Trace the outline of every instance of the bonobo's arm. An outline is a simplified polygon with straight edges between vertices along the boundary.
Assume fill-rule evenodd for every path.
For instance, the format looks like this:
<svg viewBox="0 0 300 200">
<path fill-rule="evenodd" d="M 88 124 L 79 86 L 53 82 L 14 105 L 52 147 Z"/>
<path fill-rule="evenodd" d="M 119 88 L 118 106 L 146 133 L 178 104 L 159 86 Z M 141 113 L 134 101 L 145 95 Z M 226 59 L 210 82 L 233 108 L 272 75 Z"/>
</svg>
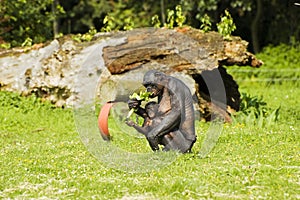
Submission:
<svg viewBox="0 0 300 200">
<path fill-rule="evenodd" d="M 127 125 L 132 127 L 136 129 L 136 130 L 144 135 L 146 135 L 146 134 L 148 131 L 148 127 L 147 126 L 143 127 L 139 126 L 135 123 L 132 121 L 127 121 L 126 123 Z"/>
<path fill-rule="evenodd" d="M 181 120 L 181 105 L 178 97 L 180 94 L 175 97 L 175 95 L 174 94 L 170 94 L 171 108 L 171 110 L 167 113 L 162 116 L 164 116 L 162 120 L 158 125 L 154 127 L 148 132 L 146 136 L 149 138 L 152 138 L 161 136 L 174 130 L 174 128 L 179 127 Z"/>
<path fill-rule="evenodd" d="M 133 109 L 135 109 L 135 113 L 144 118 L 147 117 L 147 113 L 146 113 L 145 109 L 144 109 L 140 107 L 141 103 L 142 102 L 135 99 L 131 99 L 128 101 L 128 105 L 129 109 L 135 108 Z"/>
</svg>

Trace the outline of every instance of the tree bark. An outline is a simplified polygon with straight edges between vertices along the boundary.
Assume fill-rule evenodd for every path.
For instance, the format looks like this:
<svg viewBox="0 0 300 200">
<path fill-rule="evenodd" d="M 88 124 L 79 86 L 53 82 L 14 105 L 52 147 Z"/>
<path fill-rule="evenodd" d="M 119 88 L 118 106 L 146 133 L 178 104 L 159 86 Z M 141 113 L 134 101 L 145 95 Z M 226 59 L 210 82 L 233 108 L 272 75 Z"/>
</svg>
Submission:
<svg viewBox="0 0 300 200">
<path fill-rule="evenodd" d="M 253 50 L 256 54 L 257 53 L 260 51 L 260 45 L 259 38 L 258 36 L 260 23 L 259 23 L 262 16 L 263 9 L 262 0 L 256 0 L 256 5 L 257 9 L 256 9 L 257 11 L 253 21 L 252 20 L 251 29 L 252 42 Z"/>
</svg>

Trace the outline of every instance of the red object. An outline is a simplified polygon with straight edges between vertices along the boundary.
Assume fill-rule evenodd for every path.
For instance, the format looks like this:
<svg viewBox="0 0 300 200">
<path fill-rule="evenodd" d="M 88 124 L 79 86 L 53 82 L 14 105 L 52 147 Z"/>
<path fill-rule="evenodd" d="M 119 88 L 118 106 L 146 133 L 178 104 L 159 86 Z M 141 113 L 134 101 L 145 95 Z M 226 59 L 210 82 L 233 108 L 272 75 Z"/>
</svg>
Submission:
<svg viewBox="0 0 300 200">
<path fill-rule="evenodd" d="M 110 110 L 113 105 L 113 103 L 109 102 L 105 104 L 104 105 L 101 109 L 98 118 L 98 125 L 101 135 L 103 139 L 108 141 L 110 140 L 110 136 L 108 128 L 108 118 Z"/>
</svg>

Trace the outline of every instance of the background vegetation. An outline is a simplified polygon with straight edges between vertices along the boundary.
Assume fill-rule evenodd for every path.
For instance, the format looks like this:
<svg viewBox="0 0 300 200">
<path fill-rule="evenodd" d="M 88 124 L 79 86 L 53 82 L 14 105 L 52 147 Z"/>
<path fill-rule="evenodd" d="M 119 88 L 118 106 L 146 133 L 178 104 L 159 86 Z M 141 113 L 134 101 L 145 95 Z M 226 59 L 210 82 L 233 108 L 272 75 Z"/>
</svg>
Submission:
<svg viewBox="0 0 300 200">
<path fill-rule="evenodd" d="M 80 41 L 90 40 L 92 35 L 98 31 L 121 30 L 145 26 L 165 26 L 169 27 L 189 25 L 206 31 L 217 30 L 227 36 L 232 32 L 251 42 L 250 49 L 257 52 L 256 56 L 265 62 L 262 69 L 253 69 L 237 67 L 227 67 L 229 72 L 239 84 L 242 95 L 241 111 L 236 113 L 232 124 L 224 124 L 222 133 L 217 144 L 211 153 L 206 158 L 200 158 L 198 154 L 210 123 L 197 122 L 196 127 L 198 139 L 192 153 L 181 155 L 171 164 L 160 170 L 156 170 L 146 173 L 130 173 L 109 168 L 92 156 L 80 141 L 73 118 L 73 110 L 55 108 L 51 104 L 33 96 L 26 98 L 10 92 L 0 92 L 0 199 L 202 199 L 300 199 L 300 158 L 299 154 L 300 128 L 299 86 L 300 72 L 299 18 L 300 10 L 291 0 L 214 0 L 180 1 L 149 0 L 143 1 L 121 0 L 65 0 L 0 0 L 0 47 L 6 48 L 31 45 L 49 40 L 64 34 L 84 34 L 80 37 L 73 37 Z M 130 142 L 123 140 L 116 144 L 125 149 L 135 149 L 143 151 L 150 151 L 143 139 L 126 137 Z M 232 16 L 226 15 L 226 8 Z M 181 9 L 175 8 L 181 4 Z"/>
<path fill-rule="evenodd" d="M 0 92 L 0 198 L 7 199 L 153 199 L 279 199 L 299 199 L 300 195 L 299 185 L 300 175 L 299 143 L 300 139 L 299 75 L 298 66 L 294 59 L 298 56 L 299 46 L 283 46 L 266 48 L 257 56 L 264 59 L 265 66 L 262 71 L 253 69 L 242 73 L 233 67 L 228 68 L 240 85 L 240 90 L 244 95 L 241 111 L 237 113 L 233 124 L 224 124 L 222 133 L 217 144 L 211 153 L 205 158 L 199 158 L 198 154 L 206 132 L 209 127 L 209 123 L 198 122 L 196 127 L 198 138 L 192 153 L 179 156 L 174 162 L 162 169 L 143 173 L 130 173 L 109 168 L 95 158 L 86 150 L 77 133 L 73 119 L 73 111 L 69 109 L 59 109 L 35 97 L 24 98 L 10 92 Z M 134 149 L 149 151 L 149 147 L 137 138 L 128 137 L 129 142 L 118 142 L 121 148 L 130 149 L 130 144 L 134 145 Z M 279 108 L 275 116 L 271 114 Z M 264 73 L 269 70 L 273 73 Z M 290 74 L 291 69 L 295 75 Z M 137 169 L 141 163 L 137 163 Z"/>
<path fill-rule="evenodd" d="M 2 47 L 19 46 L 23 44 L 30 44 L 43 42 L 59 36 L 63 34 L 70 34 L 85 33 L 94 28 L 96 31 L 104 31 L 108 18 L 113 24 L 112 28 L 115 30 L 126 30 L 130 28 L 153 26 L 151 18 L 155 16 L 161 21 L 162 25 L 167 22 L 169 13 L 168 10 L 175 10 L 176 5 L 181 5 L 182 9 L 182 15 L 185 19 L 185 24 L 197 28 L 203 27 L 210 20 L 212 30 L 217 30 L 217 24 L 225 13 L 225 9 L 229 11 L 237 28 L 233 35 L 237 35 L 250 42 L 250 50 L 258 52 L 265 46 L 270 44 L 277 45 L 281 43 L 289 44 L 294 41 L 299 41 L 300 37 L 300 26 L 298 22 L 300 18 L 300 6 L 295 5 L 295 0 L 199 0 L 195 1 L 191 0 L 177 0 L 173 1 L 159 0 L 147 0 L 143 1 L 123 0 L 70 0 L 66 1 L 62 0 L 16 0 L 12 1 L 6 0 L 0 0 L 0 43 Z"/>
</svg>

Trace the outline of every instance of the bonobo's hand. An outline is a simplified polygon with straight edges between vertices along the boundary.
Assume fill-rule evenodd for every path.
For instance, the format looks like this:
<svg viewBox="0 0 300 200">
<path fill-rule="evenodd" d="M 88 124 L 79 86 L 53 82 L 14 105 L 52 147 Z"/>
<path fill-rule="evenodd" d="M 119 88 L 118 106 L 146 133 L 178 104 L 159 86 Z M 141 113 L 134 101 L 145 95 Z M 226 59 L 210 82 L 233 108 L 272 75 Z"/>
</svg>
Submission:
<svg viewBox="0 0 300 200">
<path fill-rule="evenodd" d="M 135 99 L 132 99 L 128 100 L 128 105 L 129 109 L 136 108 L 137 108 L 141 105 L 141 101 L 139 101 Z"/>
<path fill-rule="evenodd" d="M 125 122 L 128 126 L 132 127 L 135 126 L 135 123 L 132 121 L 127 121 Z"/>
</svg>

